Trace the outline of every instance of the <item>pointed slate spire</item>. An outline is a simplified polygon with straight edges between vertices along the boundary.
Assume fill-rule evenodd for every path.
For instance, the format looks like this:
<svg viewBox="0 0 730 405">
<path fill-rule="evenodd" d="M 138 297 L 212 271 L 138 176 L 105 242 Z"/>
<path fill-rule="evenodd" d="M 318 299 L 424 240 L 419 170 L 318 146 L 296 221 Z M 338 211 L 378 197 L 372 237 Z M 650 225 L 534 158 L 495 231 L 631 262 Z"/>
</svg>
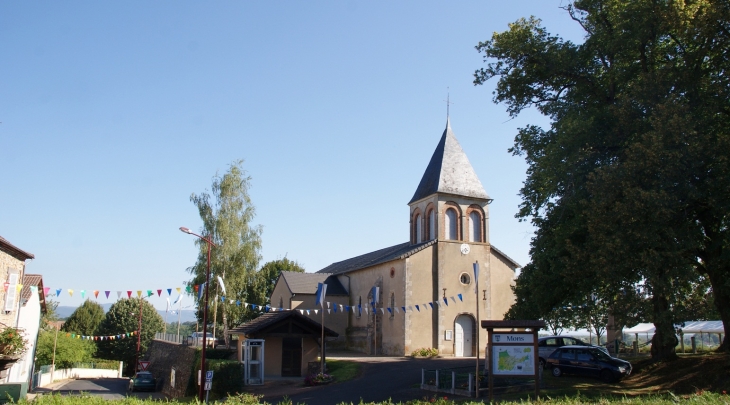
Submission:
<svg viewBox="0 0 730 405">
<path fill-rule="evenodd" d="M 446 128 L 434 152 L 415 193 L 409 203 L 419 200 L 435 193 L 444 193 L 486 200 L 490 199 L 477 176 L 466 155 L 452 132 L 449 119 L 447 118 Z"/>
</svg>

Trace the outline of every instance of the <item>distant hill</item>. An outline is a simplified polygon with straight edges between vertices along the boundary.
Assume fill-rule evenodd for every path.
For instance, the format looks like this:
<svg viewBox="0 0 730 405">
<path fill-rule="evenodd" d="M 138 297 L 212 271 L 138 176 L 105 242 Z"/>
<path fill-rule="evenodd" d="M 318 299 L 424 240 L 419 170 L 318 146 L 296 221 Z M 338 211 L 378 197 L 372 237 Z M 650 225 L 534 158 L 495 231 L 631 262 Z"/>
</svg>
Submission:
<svg viewBox="0 0 730 405">
<path fill-rule="evenodd" d="M 64 319 L 69 317 L 78 307 L 66 306 L 57 306 L 56 312 L 59 318 Z M 188 322 L 193 321 L 191 322 L 196 322 L 195 311 L 193 310 L 182 310 L 181 312 L 180 319 L 181 323 Z M 176 310 L 173 314 L 172 310 L 168 312 L 167 319 L 168 323 L 176 322 L 178 318 Z M 105 303 L 101 304 L 105 312 L 107 312 L 113 303 Z M 157 311 L 163 319 L 165 319 L 165 311 L 157 309 Z"/>
</svg>

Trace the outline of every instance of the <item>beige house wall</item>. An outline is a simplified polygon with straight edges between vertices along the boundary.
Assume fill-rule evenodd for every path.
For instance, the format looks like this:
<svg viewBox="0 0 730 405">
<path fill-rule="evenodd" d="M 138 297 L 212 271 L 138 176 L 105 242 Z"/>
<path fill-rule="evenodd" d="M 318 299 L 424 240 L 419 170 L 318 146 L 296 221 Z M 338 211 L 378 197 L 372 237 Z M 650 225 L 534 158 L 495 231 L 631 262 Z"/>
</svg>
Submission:
<svg viewBox="0 0 730 405">
<path fill-rule="evenodd" d="M 25 261 L 16 259 L 16 258 L 0 250 L 0 283 L 4 283 L 9 281 L 9 275 L 12 271 L 18 274 L 18 283 L 22 284 L 25 267 Z M 17 326 L 17 321 L 20 298 L 20 294 L 16 289 L 15 293 L 16 299 L 12 311 L 6 313 L 4 310 L 8 291 L 4 291 L 4 289 L 0 289 L 0 323 L 8 326 L 15 327 Z"/>
<path fill-rule="evenodd" d="M 339 305 L 349 305 L 349 296 L 326 296 L 324 307 L 324 326 L 336 332 L 339 336 L 331 344 L 344 346 L 346 339 L 346 332 L 348 324 L 348 315 L 344 310 L 340 310 Z M 322 308 L 316 304 L 316 296 L 313 294 L 297 294 L 292 300 L 292 309 L 299 309 L 304 310 L 303 315 L 320 324 L 323 322 L 322 312 Z M 336 314 L 332 309 L 334 305 L 338 305 Z M 327 312 L 328 308 L 326 302 L 330 302 L 330 312 Z M 315 314 L 314 310 L 319 312 Z M 309 309 L 309 313 L 305 312 Z"/>
<path fill-rule="evenodd" d="M 484 319 L 503 320 L 505 314 L 514 303 L 515 299 L 514 293 L 510 287 L 514 285 L 515 279 L 515 269 L 511 263 L 498 253 L 493 252 L 491 259 L 491 265 L 492 269 L 491 276 L 492 281 L 488 294 L 492 306 L 488 312 L 490 318 L 482 318 Z"/>
<path fill-rule="evenodd" d="M 287 309 L 291 309 L 290 304 L 291 304 L 292 294 L 283 277 L 279 277 L 279 278 L 271 295 L 270 300 L 270 305 L 273 307 L 279 308 L 281 302 L 282 306 L 280 307 Z"/>
<path fill-rule="evenodd" d="M 395 355 L 404 355 L 405 316 L 400 312 L 391 317 L 387 310 L 383 314 L 379 308 L 389 308 L 391 293 L 394 297 L 396 306 L 403 306 L 405 299 L 405 260 L 396 260 L 350 273 L 350 293 L 352 305 L 357 306 L 361 300 L 363 311 L 359 318 L 355 312 L 350 313 L 351 322 L 348 331 L 348 348 L 366 353 L 373 353 L 373 343 L 377 344 L 378 354 Z M 376 316 L 372 311 L 370 294 L 373 286 L 381 287 L 377 307 L 377 332 L 374 322 Z M 367 306 L 368 312 L 364 312 Z"/>
<path fill-rule="evenodd" d="M 264 343 L 264 376 L 281 376 L 282 360 L 282 345 L 283 339 L 280 337 L 266 337 Z"/>
<path fill-rule="evenodd" d="M 426 309 L 422 305 L 435 300 L 437 281 L 435 276 L 437 272 L 434 257 L 436 250 L 436 246 L 430 246 L 406 259 L 408 271 L 406 286 L 406 308 L 413 307 L 412 311 L 405 313 L 405 345 L 403 354 L 408 355 L 417 349 L 434 347 L 437 332 L 434 327 L 437 321 L 437 311 Z M 415 304 L 421 308 L 420 312 L 415 309 Z"/>
</svg>

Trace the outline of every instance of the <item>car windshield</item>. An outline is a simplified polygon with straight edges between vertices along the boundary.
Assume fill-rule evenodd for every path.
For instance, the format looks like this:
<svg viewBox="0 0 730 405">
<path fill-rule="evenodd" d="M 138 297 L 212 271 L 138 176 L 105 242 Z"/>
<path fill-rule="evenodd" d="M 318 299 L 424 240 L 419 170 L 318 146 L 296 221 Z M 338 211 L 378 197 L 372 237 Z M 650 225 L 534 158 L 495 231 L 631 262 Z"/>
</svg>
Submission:
<svg viewBox="0 0 730 405">
<path fill-rule="evenodd" d="M 594 349 L 590 351 L 598 360 L 607 361 L 612 359 L 611 357 L 601 350 L 599 349 Z"/>
<path fill-rule="evenodd" d="M 136 378 L 151 378 L 151 373 L 147 372 L 140 372 L 136 374 Z"/>
</svg>

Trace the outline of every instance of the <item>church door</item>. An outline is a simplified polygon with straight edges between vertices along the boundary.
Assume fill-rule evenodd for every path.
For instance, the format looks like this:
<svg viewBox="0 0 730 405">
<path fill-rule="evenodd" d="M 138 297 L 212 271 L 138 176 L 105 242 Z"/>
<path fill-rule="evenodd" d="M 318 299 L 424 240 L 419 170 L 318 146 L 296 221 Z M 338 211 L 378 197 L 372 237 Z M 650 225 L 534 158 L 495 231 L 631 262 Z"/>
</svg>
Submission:
<svg viewBox="0 0 730 405">
<path fill-rule="evenodd" d="M 471 317 L 467 315 L 461 315 L 456 318 L 455 325 L 455 357 L 472 357 L 472 349 L 473 321 Z"/>
<path fill-rule="evenodd" d="M 302 345 L 302 338 L 283 338 L 282 345 L 282 362 L 281 377 L 301 377 Z"/>
</svg>

